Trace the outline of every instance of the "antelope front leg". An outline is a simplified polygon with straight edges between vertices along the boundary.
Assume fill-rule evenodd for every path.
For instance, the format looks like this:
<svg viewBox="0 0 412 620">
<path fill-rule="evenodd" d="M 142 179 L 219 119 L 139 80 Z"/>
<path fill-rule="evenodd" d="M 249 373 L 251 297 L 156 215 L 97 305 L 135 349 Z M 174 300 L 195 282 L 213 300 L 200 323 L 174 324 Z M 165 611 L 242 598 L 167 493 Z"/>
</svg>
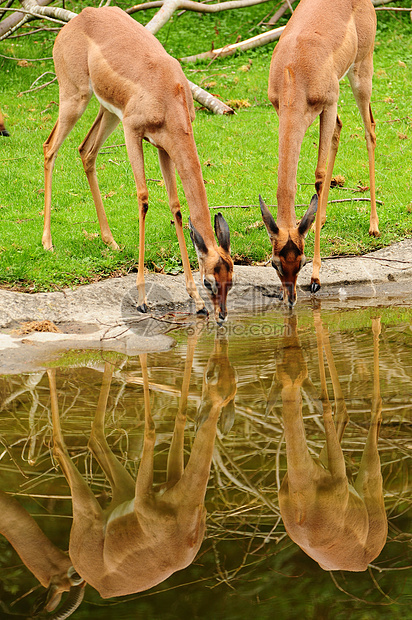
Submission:
<svg viewBox="0 0 412 620">
<path fill-rule="evenodd" d="M 105 416 L 114 368 L 112 364 L 106 362 L 105 365 L 101 388 L 88 446 L 97 459 L 102 469 L 109 480 L 112 491 L 112 500 L 107 509 L 108 514 L 117 506 L 126 501 L 130 500 L 134 497 L 135 483 L 133 479 L 113 453 L 107 442 L 104 431 L 105 423 Z"/>
<path fill-rule="evenodd" d="M 320 117 L 320 131 L 318 161 L 315 175 L 316 177 L 315 187 L 319 197 L 319 206 L 316 216 L 313 267 L 310 289 L 312 293 L 316 293 L 321 287 L 319 275 L 321 265 L 320 246 L 320 231 L 326 220 L 326 209 L 331 179 L 337 152 L 342 124 L 336 113 L 336 106 L 332 106 L 334 108 L 325 110 Z"/>
<path fill-rule="evenodd" d="M 207 314 L 204 302 L 200 296 L 193 278 L 189 260 L 183 231 L 181 211 L 177 191 L 175 169 L 174 165 L 169 155 L 164 150 L 159 148 L 158 153 L 159 161 L 162 174 L 168 195 L 170 208 L 174 218 L 176 232 L 179 244 L 185 277 L 186 288 L 189 295 L 195 302 L 197 314 Z"/>
<path fill-rule="evenodd" d="M 137 193 L 139 213 L 139 259 L 137 280 L 138 298 L 138 303 L 137 310 L 143 313 L 148 312 L 147 301 L 145 291 L 144 268 L 145 238 L 145 220 L 148 209 L 148 192 L 145 178 L 143 148 L 142 147 L 142 136 L 139 134 L 123 119 L 125 138 L 128 155 L 130 160 L 135 180 Z"/>
</svg>

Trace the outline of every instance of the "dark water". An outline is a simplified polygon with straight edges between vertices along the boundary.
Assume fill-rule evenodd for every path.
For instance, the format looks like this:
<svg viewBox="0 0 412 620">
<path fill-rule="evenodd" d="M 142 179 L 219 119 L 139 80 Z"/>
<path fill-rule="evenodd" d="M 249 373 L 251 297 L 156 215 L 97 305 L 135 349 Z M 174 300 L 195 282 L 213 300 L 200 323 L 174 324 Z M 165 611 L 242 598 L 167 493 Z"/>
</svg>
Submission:
<svg viewBox="0 0 412 620">
<path fill-rule="evenodd" d="M 71 563 L 88 584 L 74 618 L 321 618 L 412 618 L 411 452 L 412 444 L 412 310 L 402 309 L 371 309 L 334 313 L 302 308 L 292 318 L 279 312 L 230 322 L 226 330 L 218 333 L 213 325 L 174 332 L 177 344 L 170 352 L 130 358 L 108 352 L 71 351 L 45 372 L 0 377 L 1 416 L 0 421 L 0 537 L 0 618 L 30 617 L 47 581 L 69 587 L 64 577 Z"/>
</svg>

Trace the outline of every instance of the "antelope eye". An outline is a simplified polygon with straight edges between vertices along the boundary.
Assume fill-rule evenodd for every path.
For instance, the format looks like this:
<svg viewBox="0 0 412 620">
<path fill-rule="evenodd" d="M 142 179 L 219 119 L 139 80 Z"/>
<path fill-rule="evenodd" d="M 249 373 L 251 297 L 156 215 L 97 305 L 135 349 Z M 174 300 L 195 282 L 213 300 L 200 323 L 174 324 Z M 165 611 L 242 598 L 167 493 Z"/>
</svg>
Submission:
<svg viewBox="0 0 412 620">
<path fill-rule="evenodd" d="M 212 292 L 212 285 L 209 281 L 204 278 L 203 283 L 206 288 L 211 292 Z"/>
<path fill-rule="evenodd" d="M 307 261 L 306 256 L 304 255 L 302 255 L 301 261 L 300 268 L 302 268 L 306 265 Z"/>
<path fill-rule="evenodd" d="M 277 270 L 278 270 L 278 267 L 276 263 L 272 260 L 272 267 Z"/>
</svg>

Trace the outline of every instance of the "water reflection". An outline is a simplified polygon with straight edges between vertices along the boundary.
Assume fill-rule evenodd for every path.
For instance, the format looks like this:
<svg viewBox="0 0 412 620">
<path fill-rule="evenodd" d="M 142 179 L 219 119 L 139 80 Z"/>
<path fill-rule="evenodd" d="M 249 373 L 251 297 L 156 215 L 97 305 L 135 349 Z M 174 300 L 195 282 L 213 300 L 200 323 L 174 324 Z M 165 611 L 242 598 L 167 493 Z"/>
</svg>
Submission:
<svg viewBox="0 0 412 620">
<path fill-rule="evenodd" d="M 53 611 L 59 604 L 63 592 L 71 592 L 60 612 L 59 617 L 64 619 L 64 610 L 72 612 L 79 606 L 83 597 L 83 590 L 84 582 L 74 570 L 70 558 L 49 540 L 29 513 L 22 507 L 18 501 L 0 490 L 0 532 L 11 544 L 25 565 L 42 585 L 47 589 L 47 594 L 37 601 L 40 608 L 44 607 L 48 611 Z"/>
<path fill-rule="evenodd" d="M 142 455 L 135 481 L 112 451 L 105 437 L 105 415 L 114 369 L 113 364 L 106 363 L 88 446 L 110 482 L 112 497 L 107 508 L 102 509 L 90 488 L 68 454 L 60 424 L 55 370 L 48 370 L 50 386 L 53 429 L 54 454 L 70 486 L 73 505 L 73 523 L 70 536 L 69 554 L 76 571 L 105 598 L 126 595 L 147 590 L 192 563 L 204 538 L 206 513 L 204 503 L 219 415 L 223 407 L 227 409 L 233 401 L 236 390 L 233 371 L 227 356 L 227 345 L 218 338 L 204 373 L 202 397 L 198 415 L 198 428 L 187 465 L 184 466 L 184 433 L 189 385 L 197 336 L 196 332 L 189 339 L 180 400 L 167 462 L 167 482 L 153 485 L 153 465 L 156 434 L 151 410 L 147 361 L 147 354 L 140 356 L 144 397 L 144 441 Z"/>
<path fill-rule="evenodd" d="M 408 323 L 383 316 L 381 323 L 370 315 L 334 316 L 312 309 L 295 315 L 277 314 L 251 318 L 227 338 L 207 329 L 176 333 L 177 345 L 172 351 L 129 358 L 116 354 L 89 355 L 73 352 L 54 369 L 25 376 L 1 377 L 0 454 L 0 528 L 41 585 L 59 584 L 58 593 L 71 587 L 66 574 L 90 583 L 78 614 L 90 618 L 109 618 L 118 599 L 102 603 L 101 598 L 122 596 L 123 617 L 130 618 L 149 608 L 145 617 L 218 617 L 238 618 L 260 609 L 262 618 L 281 608 L 280 617 L 343 617 L 347 612 L 335 598 L 337 585 L 347 606 L 354 600 L 364 610 L 368 599 L 391 604 L 385 591 L 402 598 L 401 579 L 410 584 L 410 509 L 412 332 Z M 32 587 L 0 538 L 0 612 L 11 609 L 11 601 Z M 321 592 L 327 612 L 315 613 L 309 602 Z M 358 573 L 328 573 L 339 569 Z M 390 524 L 386 548 L 387 516 Z M 21 600 L 16 609 L 29 604 Z"/>
<path fill-rule="evenodd" d="M 326 442 L 318 457 L 313 457 L 308 448 L 302 414 L 302 402 L 301 387 L 309 375 L 299 341 L 296 316 L 288 320 L 289 334 L 285 338 L 282 355 L 277 364 L 276 378 L 280 384 L 287 459 L 287 471 L 279 491 L 279 507 L 288 534 L 299 546 L 325 570 L 364 571 L 383 549 L 387 535 L 387 520 L 384 505 L 381 470 L 377 444 L 382 415 L 382 406 L 379 383 L 379 347 L 380 319 L 372 319 L 373 344 L 373 391 L 370 424 L 358 474 L 352 487 L 347 478 L 345 461 L 341 446 L 342 438 L 349 419 L 329 339 L 328 330 L 323 327 L 319 311 L 315 311 L 314 315 L 321 384 L 321 403 Z M 334 419 L 327 389 L 324 352 L 331 377 L 335 403 Z"/>
</svg>

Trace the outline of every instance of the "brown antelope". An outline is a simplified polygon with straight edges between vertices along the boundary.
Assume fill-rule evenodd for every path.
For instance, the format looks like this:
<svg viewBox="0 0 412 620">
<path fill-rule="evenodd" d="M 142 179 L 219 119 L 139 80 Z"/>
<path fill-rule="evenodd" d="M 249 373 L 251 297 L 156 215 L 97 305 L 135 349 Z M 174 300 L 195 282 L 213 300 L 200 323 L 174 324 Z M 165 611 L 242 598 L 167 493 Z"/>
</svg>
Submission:
<svg viewBox="0 0 412 620">
<path fill-rule="evenodd" d="M 281 389 L 287 461 L 287 472 L 282 482 L 279 494 L 279 506 L 286 530 L 292 540 L 325 570 L 365 571 L 370 562 L 378 556 L 384 546 L 387 535 L 387 521 L 384 504 L 379 456 L 377 446 L 382 406 L 379 383 L 379 345 L 380 319 L 372 319 L 374 355 L 373 390 L 370 426 L 358 474 L 353 487 L 348 483 L 344 458 L 340 443 L 348 420 L 348 416 L 327 332 L 322 326 L 319 312 L 315 314 L 315 325 L 317 334 L 322 403 L 326 443 L 318 458 L 313 458 L 308 448 L 302 414 L 301 385 L 307 378 L 307 367 L 302 354 L 295 322 L 291 334 L 287 339 L 283 358 L 277 366 L 277 374 Z M 323 352 L 325 352 L 334 391 L 336 428 L 332 416 L 332 408 L 328 397 Z"/>
<path fill-rule="evenodd" d="M 57 613 L 58 618 L 62 620 L 72 614 L 82 602 L 85 582 L 75 571 L 69 556 L 55 546 L 42 531 L 35 521 L 19 503 L 16 499 L 0 490 L 0 533 L 8 540 L 20 557 L 23 562 L 36 578 L 47 590 L 45 605 L 47 611 L 54 611 L 59 604 L 63 592 L 70 591 L 69 595 Z"/>
<path fill-rule="evenodd" d="M 130 594 L 148 589 L 163 581 L 176 571 L 187 567 L 195 558 L 204 537 L 206 512 L 204 502 L 220 410 L 234 398 L 236 385 L 226 379 L 233 376 L 228 372 L 229 362 L 227 356 L 221 354 L 210 361 L 205 373 L 202 401 L 208 403 L 202 409 L 202 423 L 196 434 L 188 462 L 184 468 L 184 433 L 188 392 L 196 338 L 189 340 L 179 407 L 167 463 L 167 482 L 153 487 L 153 463 L 155 440 L 155 430 L 151 412 L 146 354 L 140 356 L 143 379 L 145 422 L 143 450 L 136 481 L 131 477 L 112 452 L 104 436 L 104 417 L 114 367 L 106 363 L 101 391 L 89 441 L 89 446 L 108 478 L 112 489 L 112 500 L 107 509 L 102 510 L 94 495 L 68 455 L 60 426 L 54 370 L 48 371 L 50 380 L 54 445 L 54 453 L 70 486 L 73 504 L 73 520 L 69 547 L 70 557 L 79 574 L 100 593 L 103 598 Z"/>
<path fill-rule="evenodd" d="M 59 118 L 44 145 L 45 195 L 44 226 L 42 241 L 44 249 L 52 249 L 50 224 L 51 208 L 52 172 L 59 147 L 84 112 L 94 92 L 100 104 L 98 115 L 79 150 L 96 209 L 103 241 L 114 249 L 118 249 L 108 224 L 96 177 L 96 160 L 100 147 L 122 120 L 127 150 L 136 183 L 139 212 L 139 260 L 137 280 L 138 296 L 138 310 L 147 312 L 144 277 L 145 220 L 148 207 L 148 192 L 145 177 L 142 139 L 146 140 L 157 147 L 160 166 L 168 195 L 180 248 L 188 294 L 194 299 L 197 313 L 207 314 L 204 302 L 198 292 L 192 276 L 182 226 L 182 218 L 176 185 L 175 166 L 181 179 L 189 207 L 191 236 L 198 256 L 201 279 L 213 303 L 216 319 L 219 323 L 227 317 L 226 299 L 232 283 L 233 262 L 230 256 L 230 238 L 228 225 L 220 213 L 215 216 L 215 230 L 220 246 L 215 242 L 204 184 L 191 124 L 194 119 L 193 101 L 187 80 L 178 62 L 167 53 L 155 37 L 118 7 L 92 8 L 88 7 L 62 28 L 55 42 L 53 55 L 59 86 Z"/>
<path fill-rule="evenodd" d="M 5 126 L 4 119 L 0 108 L 0 136 L 8 136 L 10 135 Z"/>
<path fill-rule="evenodd" d="M 298 273 L 306 261 L 304 254 L 304 239 L 314 220 L 319 203 L 319 211 L 316 220 L 315 243 L 311 289 L 312 294 L 320 290 L 320 229 L 326 219 L 326 208 L 330 184 L 342 125 L 337 113 L 340 80 L 347 75 L 364 124 L 369 161 L 370 192 L 371 196 L 370 235 L 379 236 L 375 194 L 374 152 L 376 143 L 375 126 L 370 104 L 373 68 L 373 53 L 376 24 L 375 10 L 370 0 L 301 0 L 288 23 L 274 50 L 270 67 L 268 95 L 279 116 L 279 149 L 277 203 L 277 222 L 260 198 L 262 216 L 272 244 L 272 263 L 281 280 L 284 298 L 292 307 L 296 301 L 296 282 Z M 304 134 L 318 115 L 320 119 L 318 159 L 315 174 L 316 194 L 300 223 L 296 225 L 295 204 L 297 167 Z"/>
</svg>

